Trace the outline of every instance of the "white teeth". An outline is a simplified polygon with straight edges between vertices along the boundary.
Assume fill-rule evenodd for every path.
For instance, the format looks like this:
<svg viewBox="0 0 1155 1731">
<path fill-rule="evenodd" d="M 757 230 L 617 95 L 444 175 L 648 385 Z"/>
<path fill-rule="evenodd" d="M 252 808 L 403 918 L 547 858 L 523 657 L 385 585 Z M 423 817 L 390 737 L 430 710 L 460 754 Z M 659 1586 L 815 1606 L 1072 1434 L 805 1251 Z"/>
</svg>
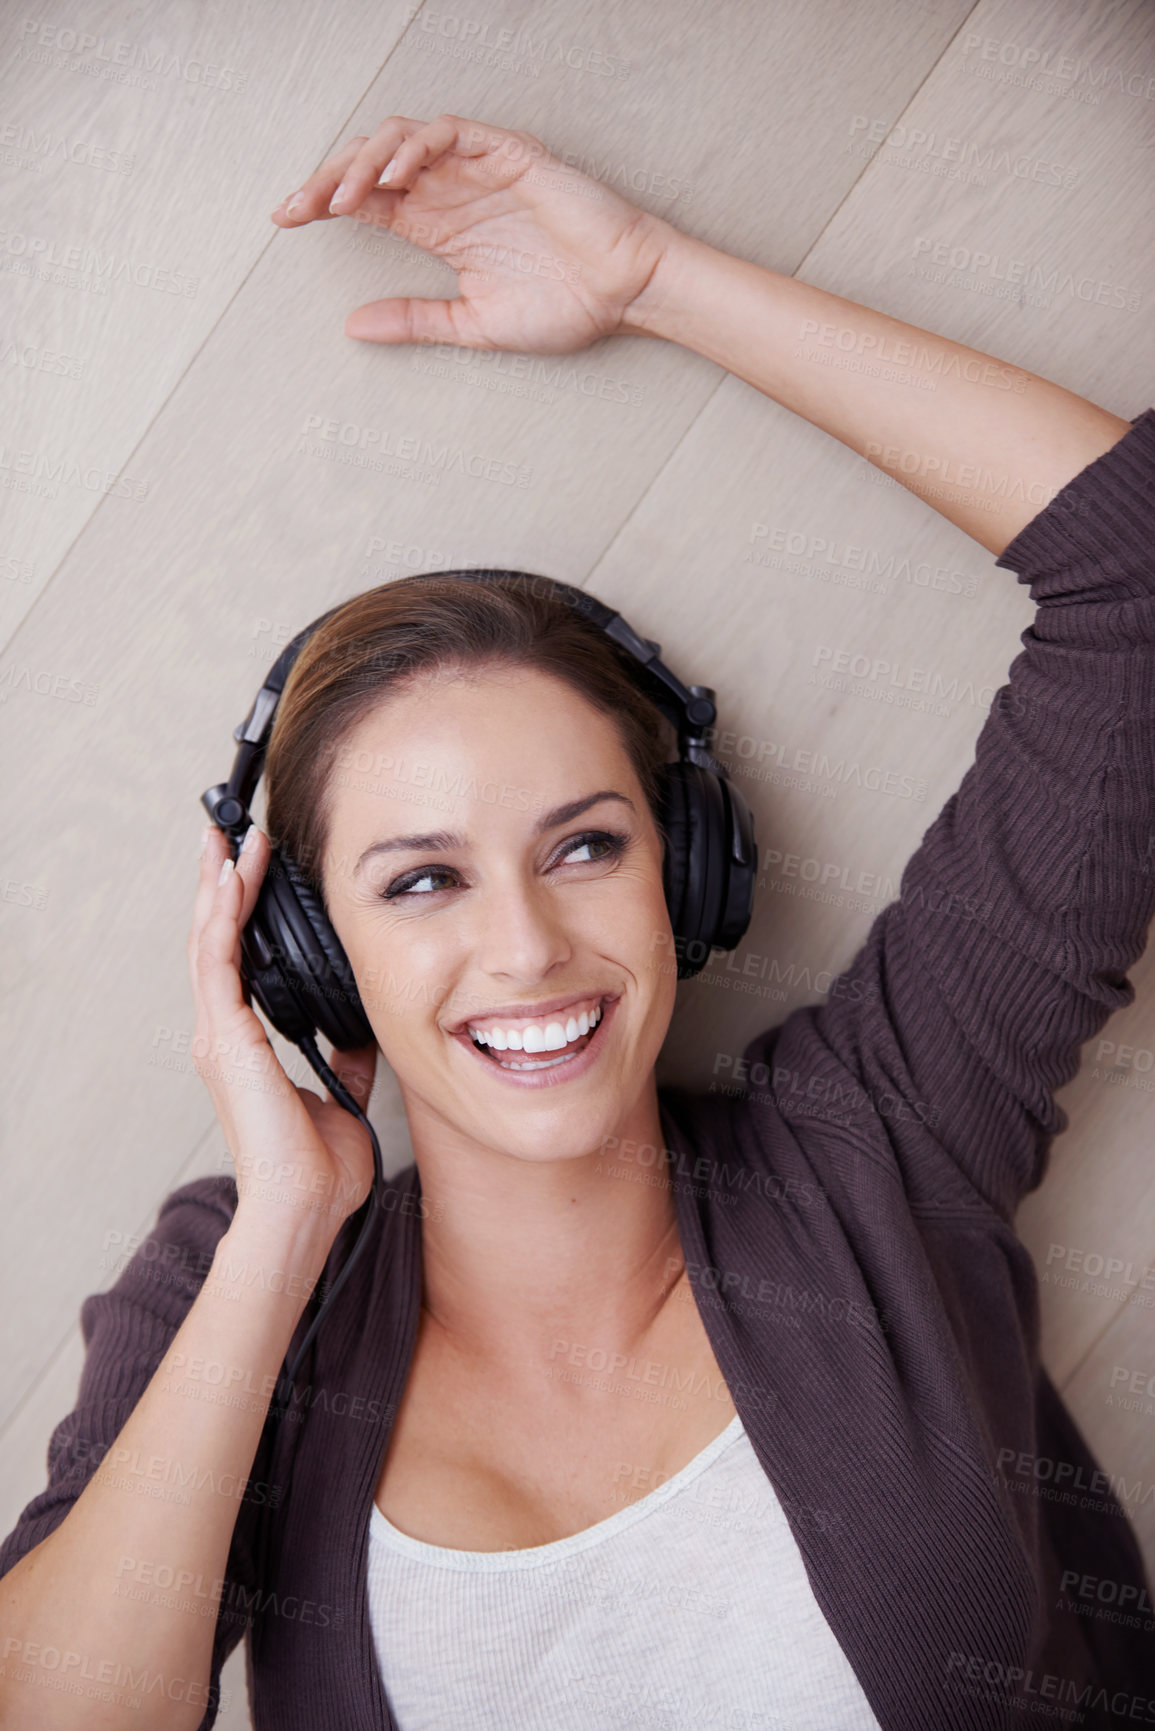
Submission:
<svg viewBox="0 0 1155 1731">
<path fill-rule="evenodd" d="M 591 1013 L 584 1010 L 576 1017 L 570 1016 L 564 1024 L 560 1020 L 550 1021 L 543 1025 L 533 1024 L 523 1029 L 481 1028 L 469 1027 L 468 1033 L 478 1045 L 491 1047 L 495 1052 L 511 1050 L 538 1053 L 545 1051 L 559 1051 L 569 1044 L 591 1032 L 601 1020 L 602 1007 L 599 1003 Z"/>
</svg>

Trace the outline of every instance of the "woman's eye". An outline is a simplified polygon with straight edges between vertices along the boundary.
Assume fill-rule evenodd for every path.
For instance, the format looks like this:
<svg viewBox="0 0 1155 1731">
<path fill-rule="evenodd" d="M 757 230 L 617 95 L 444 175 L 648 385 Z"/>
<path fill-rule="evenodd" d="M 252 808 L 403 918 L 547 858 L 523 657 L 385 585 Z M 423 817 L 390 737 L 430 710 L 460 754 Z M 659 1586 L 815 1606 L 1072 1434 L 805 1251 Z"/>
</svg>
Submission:
<svg viewBox="0 0 1155 1731">
<path fill-rule="evenodd" d="M 566 846 L 561 857 L 562 863 L 595 863 L 612 857 L 621 852 L 625 842 L 624 836 L 599 832 L 576 838 Z"/>
<path fill-rule="evenodd" d="M 426 868 L 397 880 L 384 891 L 385 899 L 393 899 L 410 894 L 426 895 L 448 887 L 452 887 L 456 875 L 448 868 Z"/>
</svg>

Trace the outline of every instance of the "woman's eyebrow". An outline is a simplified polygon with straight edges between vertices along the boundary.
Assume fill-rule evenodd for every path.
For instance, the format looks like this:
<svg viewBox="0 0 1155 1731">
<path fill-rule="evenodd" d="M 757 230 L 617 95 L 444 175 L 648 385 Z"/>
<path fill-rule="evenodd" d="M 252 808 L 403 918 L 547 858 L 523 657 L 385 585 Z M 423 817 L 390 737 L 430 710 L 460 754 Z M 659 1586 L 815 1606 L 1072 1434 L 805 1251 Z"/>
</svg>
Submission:
<svg viewBox="0 0 1155 1731">
<path fill-rule="evenodd" d="M 422 851 L 429 852 L 446 851 L 466 845 L 462 837 L 451 832 L 431 832 L 395 837 L 374 843 L 361 854 L 354 869 L 355 876 L 370 858 L 380 853 L 400 851 Z M 543 815 L 535 826 L 535 833 L 540 833 L 573 820 L 598 803 L 607 800 L 616 800 L 635 810 L 634 803 L 626 796 L 613 790 L 601 790 L 593 794 L 557 807 Z"/>
<path fill-rule="evenodd" d="M 605 800 L 614 800 L 626 804 L 631 810 L 635 810 L 633 802 L 624 795 L 612 790 L 602 790 L 584 798 L 560 806 L 545 814 L 535 826 L 535 833 L 541 833 L 549 829 L 571 821 L 598 803 Z"/>
<path fill-rule="evenodd" d="M 361 854 L 354 868 L 355 876 L 370 858 L 380 853 L 395 851 L 422 851 L 431 852 L 444 851 L 464 845 L 461 836 L 447 832 L 433 832 L 429 833 L 395 837 L 374 843 Z"/>
</svg>

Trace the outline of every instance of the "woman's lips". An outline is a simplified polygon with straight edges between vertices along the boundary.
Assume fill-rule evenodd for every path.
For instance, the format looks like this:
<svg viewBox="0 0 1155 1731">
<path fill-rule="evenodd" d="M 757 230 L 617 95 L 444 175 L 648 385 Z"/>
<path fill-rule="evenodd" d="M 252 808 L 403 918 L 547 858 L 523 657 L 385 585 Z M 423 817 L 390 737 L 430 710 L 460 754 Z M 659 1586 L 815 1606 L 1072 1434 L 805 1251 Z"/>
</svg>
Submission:
<svg viewBox="0 0 1155 1731">
<path fill-rule="evenodd" d="M 577 1078 L 585 1073 L 596 1060 L 604 1043 L 605 1032 L 618 1002 L 618 998 L 602 998 L 600 1020 L 586 1035 L 580 1035 L 563 1050 L 532 1053 L 510 1049 L 503 1052 L 477 1044 L 466 1031 L 454 1037 L 492 1074 L 499 1074 L 516 1086 L 546 1086 Z"/>
</svg>

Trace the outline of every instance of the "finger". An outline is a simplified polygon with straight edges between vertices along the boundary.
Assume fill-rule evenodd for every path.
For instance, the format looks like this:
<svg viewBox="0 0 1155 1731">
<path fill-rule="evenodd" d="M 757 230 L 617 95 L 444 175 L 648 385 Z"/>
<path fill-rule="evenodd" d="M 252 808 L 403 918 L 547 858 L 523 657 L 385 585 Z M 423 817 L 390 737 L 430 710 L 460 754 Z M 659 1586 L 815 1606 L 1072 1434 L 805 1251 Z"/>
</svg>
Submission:
<svg viewBox="0 0 1155 1731">
<path fill-rule="evenodd" d="M 404 138 L 398 145 L 378 184 L 387 184 L 390 191 L 406 191 L 411 189 L 421 171 L 431 167 L 449 152 L 468 157 L 485 155 L 499 144 L 513 142 L 515 135 L 452 115 L 444 115 Z"/>
<path fill-rule="evenodd" d="M 197 1000 L 198 1020 L 203 1015 L 209 1026 L 222 1032 L 235 1025 L 240 1015 L 253 1016 L 244 999 L 236 957 L 240 929 L 239 920 L 243 897 L 243 881 L 232 862 L 228 861 L 215 886 L 211 908 L 202 929 L 191 961 L 194 991 Z"/>
<path fill-rule="evenodd" d="M 531 163 L 549 156 L 548 147 L 528 132 L 500 128 L 447 113 L 406 138 L 397 148 L 387 184 L 391 190 L 409 188 L 422 169 L 433 165 L 438 158 L 450 151 L 464 158 L 495 157 L 509 168 L 511 177 Z"/>
<path fill-rule="evenodd" d="M 208 918 L 213 904 L 220 869 L 224 859 L 231 856 L 231 848 L 228 838 L 217 826 L 210 824 L 202 834 L 202 840 L 197 890 L 188 942 L 191 953 Z"/>
<path fill-rule="evenodd" d="M 362 140 L 359 149 L 346 165 L 338 186 L 333 189 L 329 201 L 330 214 L 348 214 L 359 208 L 365 197 L 382 185 L 382 175 L 389 171 L 399 148 L 410 136 L 422 134 L 428 129 L 426 123 L 402 116 L 390 116 L 370 138 Z M 389 172 L 387 184 L 392 192 L 393 172 Z"/>
<path fill-rule="evenodd" d="M 271 845 L 266 835 L 253 823 L 247 831 L 236 863 L 244 888 L 238 928 L 243 930 L 254 910 L 271 857 Z"/>
<path fill-rule="evenodd" d="M 493 346 L 480 338 L 463 299 L 445 300 L 400 297 L 369 303 L 354 310 L 346 320 L 345 331 L 348 336 L 365 341 L 384 343 L 447 343 L 462 347 L 489 348 Z"/>
<path fill-rule="evenodd" d="M 345 170 L 368 140 L 362 135 L 351 140 L 324 162 L 299 190 L 284 200 L 270 216 L 281 227 L 295 227 L 312 220 L 326 218 L 330 215 L 329 204 Z"/>
</svg>

